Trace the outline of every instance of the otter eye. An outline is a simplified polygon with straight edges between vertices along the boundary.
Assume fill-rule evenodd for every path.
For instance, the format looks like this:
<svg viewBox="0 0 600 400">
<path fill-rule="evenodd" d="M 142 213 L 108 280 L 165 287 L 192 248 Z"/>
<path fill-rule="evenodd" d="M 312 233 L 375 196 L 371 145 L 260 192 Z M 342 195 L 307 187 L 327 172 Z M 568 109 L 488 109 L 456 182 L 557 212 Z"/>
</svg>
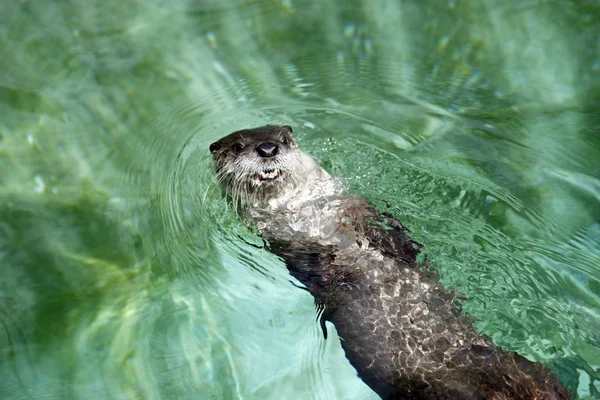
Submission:
<svg viewBox="0 0 600 400">
<path fill-rule="evenodd" d="M 282 139 L 282 143 L 286 145 L 290 144 L 289 143 L 289 140 L 285 135 Z"/>
<path fill-rule="evenodd" d="M 214 154 L 215 153 L 220 150 L 221 146 L 221 144 L 219 142 L 215 142 L 211 144 L 209 148 L 210 152 Z"/>
<path fill-rule="evenodd" d="M 239 143 L 235 143 L 232 147 L 232 150 L 237 153 L 241 152 L 244 148 L 244 146 L 243 145 Z"/>
</svg>

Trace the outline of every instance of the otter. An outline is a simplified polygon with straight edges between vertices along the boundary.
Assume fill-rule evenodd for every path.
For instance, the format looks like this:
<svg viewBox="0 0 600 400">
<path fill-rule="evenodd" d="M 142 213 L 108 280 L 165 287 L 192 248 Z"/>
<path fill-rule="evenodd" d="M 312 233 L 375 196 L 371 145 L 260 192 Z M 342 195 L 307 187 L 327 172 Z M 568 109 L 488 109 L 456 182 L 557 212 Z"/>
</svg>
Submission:
<svg viewBox="0 0 600 400">
<path fill-rule="evenodd" d="M 340 180 L 332 177 L 312 158 L 299 148 L 290 126 L 267 126 L 236 131 L 210 145 L 217 179 L 246 223 L 256 228 L 270 250 L 284 260 L 291 275 L 298 279 L 314 297 L 321 329 L 327 339 L 326 320 L 334 324 L 346 356 L 363 381 L 384 399 L 568 399 L 573 397 L 547 367 L 530 361 L 514 352 L 501 350 L 488 336 L 478 334 L 473 326 L 473 319 L 463 314 L 455 300 L 462 295 L 444 288 L 435 269 L 426 261 L 416 260 L 422 247 L 407 235 L 408 230 L 389 213 L 381 213 L 366 199 L 348 194 Z"/>
</svg>

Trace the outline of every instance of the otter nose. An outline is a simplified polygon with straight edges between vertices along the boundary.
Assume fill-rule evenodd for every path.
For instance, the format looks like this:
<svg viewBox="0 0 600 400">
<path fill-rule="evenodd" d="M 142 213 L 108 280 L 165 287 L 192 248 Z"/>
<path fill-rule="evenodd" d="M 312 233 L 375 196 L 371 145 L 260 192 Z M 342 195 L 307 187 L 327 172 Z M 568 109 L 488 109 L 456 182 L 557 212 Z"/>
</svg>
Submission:
<svg viewBox="0 0 600 400">
<path fill-rule="evenodd" d="M 257 153 L 262 157 L 267 158 L 272 157 L 276 155 L 278 151 L 278 147 L 275 143 L 271 142 L 264 142 L 257 146 L 256 149 Z"/>
</svg>

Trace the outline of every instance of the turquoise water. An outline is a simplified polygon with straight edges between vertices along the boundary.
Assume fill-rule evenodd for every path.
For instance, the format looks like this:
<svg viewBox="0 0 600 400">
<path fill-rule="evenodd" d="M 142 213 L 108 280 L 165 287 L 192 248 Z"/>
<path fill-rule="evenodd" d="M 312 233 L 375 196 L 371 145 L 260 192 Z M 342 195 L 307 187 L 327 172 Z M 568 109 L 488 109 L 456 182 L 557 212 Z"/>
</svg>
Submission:
<svg viewBox="0 0 600 400">
<path fill-rule="evenodd" d="M 338 341 L 322 339 L 311 296 L 294 286 L 281 261 L 261 248 L 261 241 L 240 223 L 213 180 L 208 144 L 233 130 L 269 123 L 292 124 L 302 147 L 357 192 L 401 219 L 425 249 L 446 285 L 468 295 L 463 308 L 478 319 L 477 328 L 501 345 L 550 366 L 580 398 L 600 398 L 600 4 L 595 1 L 305 1 L 195 1 L 134 0 L 8 1 L 1 5 L 0 22 L 0 399 L 376 399 L 345 359 Z"/>
</svg>

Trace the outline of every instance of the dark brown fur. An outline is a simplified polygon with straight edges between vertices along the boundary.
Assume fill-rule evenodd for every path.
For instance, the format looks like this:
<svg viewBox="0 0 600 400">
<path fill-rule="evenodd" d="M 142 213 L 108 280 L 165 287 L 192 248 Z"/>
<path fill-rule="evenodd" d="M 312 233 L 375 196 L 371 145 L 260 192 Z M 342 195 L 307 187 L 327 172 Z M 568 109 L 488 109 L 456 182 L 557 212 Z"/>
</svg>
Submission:
<svg viewBox="0 0 600 400">
<path fill-rule="evenodd" d="M 269 243 L 271 251 L 285 259 L 291 274 L 304 284 L 314 297 L 321 315 L 320 321 L 325 334 L 325 321 L 331 321 L 335 326 L 348 359 L 365 382 L 384 399 L 539 399 L 554 400 L 571 398 L 570 394 L 549 369 L 495 345 L 490 338 L 474 331 L 472 319 L 463 315 L 454 302 L 460 294 L 445 289 L 439 282 L 437 272 L 426 262 L 420 264 L 416 261 L 421 247 L 409 238 L 403 225 L 389 214 L 381 214 L 367 200 L 354 196 L 333 196 L 320 200 L 340 203 L 334 222 L 338 227 L 329 244 L 327 238 L 316 238 L 307 234 L 295 234 L 293 239 L 268 227 L 260 232 Z M 252 147 L 264 140 L 275 140 L 282 127 L 264 127 L 234 133 L 210 147 L 219 149 L 242 138 Z M 285 219 L 287 209 L 255 214 L 268 225 L 269 218 Z M 216 160 L 221 160 L 223 155 L 215 155 Z"/>
</svg>

